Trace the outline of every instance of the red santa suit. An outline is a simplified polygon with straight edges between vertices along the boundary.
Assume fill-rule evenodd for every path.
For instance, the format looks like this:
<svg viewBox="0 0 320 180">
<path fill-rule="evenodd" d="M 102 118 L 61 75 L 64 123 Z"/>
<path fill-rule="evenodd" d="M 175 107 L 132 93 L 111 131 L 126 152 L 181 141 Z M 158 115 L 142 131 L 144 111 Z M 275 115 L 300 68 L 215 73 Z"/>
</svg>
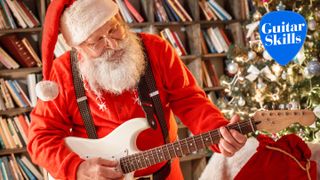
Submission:
<svg viewBox="0 0 320 180">
<path fill-rule="evenodd" d="M 33 161 L 48 170 L 55 178 L 62 179 L 76 179 L 77 168 L 83 160 L 76 154 L 67 148 L 63 141 L 65 137 L 70 136 L 87 137 L 85 129 L 78 107 L 76 99 L 71 70 L 70 59 L 70 51 L 60 57 L 54 60 L 50 74 L 48 79 L 57 82 L 60 94 L 54 100 L 46 102 L 39 100 L 31 115 L 31 122 L 29 136 L 28 151 Z M 190 129 L 193 134 L 197 134 L 211 130 L 227 124 L 228 122 L 221 114 L 219 110 L 207 99 L 205 94 L 201 88 L 197 86 L 195 79 L 184 64 L 179 58 L 175 51 L 168 43 L 157 36 L 146 34 L 141 35 L 150 59 L 150 63 L 154 74 L 157 88 L 159 92 L 169 132 L 170 142 L 177 140 L 177 125 L 174 117 L 174 113 Z M 97 132 L 99 138 L 107 135 L 124 122 L 137 117 L 146 117 L 141 107 L 137 102 L 138 95 L 136 89 L 117 95 L 105 92 L 99 97 L 87 87 L 86 94 L 93 119 Z M 146 150 L 164 144 L 161 130 L 159 126 L 156 130 L 148 129 L 144 131 L 138 136 L 137 145 L 140 150 Z M 179 161 L 176 158 L 171 164 L 171 170 L 167 179 L 183 179 L 179 165 Z M 136 172 L 136 176 L 152 174 L 161 168 L 166 163 L 164 162 Z M 218 150 L 216 146 L 212 149 Z"/>
</svg>

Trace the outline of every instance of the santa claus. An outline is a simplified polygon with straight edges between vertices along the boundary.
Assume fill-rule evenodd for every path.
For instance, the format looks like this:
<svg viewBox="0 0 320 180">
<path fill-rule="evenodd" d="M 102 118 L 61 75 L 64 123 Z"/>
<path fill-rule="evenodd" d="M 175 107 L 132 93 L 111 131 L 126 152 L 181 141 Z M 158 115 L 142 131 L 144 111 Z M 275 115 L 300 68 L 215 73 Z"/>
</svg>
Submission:
<svg viewBox="0 0 320 180">
<path fill-rule="evenodd" d="M 76 65 L 82 78 L 86 99 L 98 138 L 106 136 L 120 125 L 130 119 L 138 117 L 145 117 L 145 113 L 139 104 L 137 86 L 146 69 L 146 62 L 143 47 L 145 48 L 160 97 L 169 136 L 169 142 L 177 140 L 177 127 L 174 114 L 190 129 L 194 135 L 220 127 L 222 137 L 218 145 L 211 147 L 215 151 L 219 151 L 226 156 L 231 156 L 241 148 L 246 143 L 246 137 L 238 132 L 221 127 L 225 125 L 229 123 L 221 114 L 219 110 L 207 99 L 205 93 L 197 86 L 194 78 L 180 59 L 173 48 L 165 41 L 155 35 L 142 33 L 138 35 L 130 31 L 119 15 L 117 5 L 111 0 L 53 0 L 48 7 L 43 32 L 42 53 L 44 81 L 38 85 L 37 90 L 40 99 L 31 114 L 32 120 L 29 133 L 28 151 L 33 161 L 48 170 L 55 178 L 62 179 L 121 179 L 124 175 L 115 169 L 118 163 L 109 159 L 94 158 L 87 160 L 82 159 L 65 145 L 64 138 L 70 136 L 88 138 L 82 117 L 78 107 L 72 73 L 71 54 L 67 52 L 53 61 L 53 50 L 60 30 L 67 42 L 76 52 L 77 61 Z M 183 179 L 178 159 L 173 159 L 168 167 L 165 162 L 135 172 L 136 177 L 151 175 L 155 179 Z M 163 136 L 160 128 L 154 129 L 149 128 L 140 134 L 136 143 L 139 150 L 145 150 L 164 144 Z M 230 123 L 237 121 L 239 117 L 234 117 Z"/>
</svg>

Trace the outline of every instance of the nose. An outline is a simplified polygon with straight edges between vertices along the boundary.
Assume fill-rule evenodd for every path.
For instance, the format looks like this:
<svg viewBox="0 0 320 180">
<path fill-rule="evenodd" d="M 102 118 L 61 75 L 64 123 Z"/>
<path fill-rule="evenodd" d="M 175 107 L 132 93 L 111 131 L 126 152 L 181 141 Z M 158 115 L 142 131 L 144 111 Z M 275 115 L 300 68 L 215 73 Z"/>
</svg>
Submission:
<svg viewBox="0 0 320 180">
<path fill-rule="evenodd" d="M 118 43 L 115 39 L 109 38 L 105 38 L 105 41 L 108 47 L 108 48 L 112 49 L 116 49 L 117 48 L 119 44 Z"/>
</svg>

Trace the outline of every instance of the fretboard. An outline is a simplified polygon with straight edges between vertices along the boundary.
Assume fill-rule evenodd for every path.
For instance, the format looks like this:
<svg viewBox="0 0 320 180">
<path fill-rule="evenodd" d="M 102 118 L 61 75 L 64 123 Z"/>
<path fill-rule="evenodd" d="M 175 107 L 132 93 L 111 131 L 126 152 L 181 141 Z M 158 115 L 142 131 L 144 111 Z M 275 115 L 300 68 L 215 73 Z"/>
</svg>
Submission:
<svg viewBox="0 0 320 180">
<path fill-rule="evenodd" d="M 133 171 L 151 166 L 164 161 L 169 160 L 176 157 L 182 157 L 209 146 L 214 144 L 218 144 L 221 137 L 219 130 L 214 130 L 198 135 L 189 137 L 178 141 L 161 146 L 139 153 L 134 154 L 124 157 L 120 159 L 120 164 L 123 172 L 128 173 Z M 251 120 L 245 120 L 225 127 L 228 129 L 235 129 L 243 134 L 245 134 L 256 131 L 255 123 Z"/>
</svg>

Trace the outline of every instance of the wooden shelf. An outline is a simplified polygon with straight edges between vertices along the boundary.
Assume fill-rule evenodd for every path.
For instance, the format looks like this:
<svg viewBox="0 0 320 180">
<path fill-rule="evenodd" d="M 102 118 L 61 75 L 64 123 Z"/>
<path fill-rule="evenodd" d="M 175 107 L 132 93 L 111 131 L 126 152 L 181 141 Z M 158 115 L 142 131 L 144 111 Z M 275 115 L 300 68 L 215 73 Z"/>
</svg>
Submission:
<svg viewBox="0 0 320 180">
<path fill-rule="evenodd" d="M 209 21 L 203 20 L 199 21 L 199 24 L 202 26 L 206 26 L 219 25 L 226 24 L 224 25 L 229 24 L 240 22 L 240 23 L 243 22 L 244 22 L 244 20 L 240 20 L 234 19 L 236 20 L 231 20 L 223 21 L 219 20 L 215 21 Z"/>
<path fill-rule="evenodd" d="M 128 26 L 132 28 L 141 27 L 151 26 L 153 24 L 150 22 L 145 22 L 141 23 L 128 23 L 130 24 L 127 23 Z"/>
<path fill-rule="evenodd" d="M 26 68 L 10 69 L 6 69 L 0 70 L 0 75 L 1 77 L 6 76 L 4 77 L 13 76 L 18 76 L 16 75 L 22 76 L 26 76 L 27 74 L 34 73 L 38 73 L 42 71 L 42 68 L 40 67 L 34 67 L 30 68 Z"/>
<path fill-rule="evenodd" d="M 30 33 L 37 32 L 37 33 L 42 31 L 42 27 L 38 27 L 34 28 L 23 28 L 25 29 L 21 28 L 13 29 L 8 29 L 0 30 L 0 34 L 11 33 Z"/>
<path fill-rule="evenodd" d="M 28 150 L 24 147 L 25 148 L 10 149 L 6 149 L 0 150 L 0 156 L 8 155 L 13 154 L 22 153 L 26 153 L 27 151 Z"/>
<path fill-rule="evenodd" d="M 210 153 L 203 152 L 199 152 L 201 153 L 192 154 L 185 156 L 181 158 L 180 157 L 180 162 L 184 162 L 200 159 L 205 157 L 209 157 L 210 155 Z"/>
<path fill-rule="evenodd" d="M 220 91 L 224 90 L 224 87 L 207 87 L 202 89 L 206 92 L 216 91 Z"/>
<path fill-rule="evenodd" d="M 210 54 L 206 54 L 202 55 L 202 59 L 207 60 L 209 60 L 213 58 L 221 58 L 226 57 L 226 53 L 214 53 Z"/>
<path fill-rule="evenodd" d="M 25 108 L 13 108 L 2 111 L 0 111 L 0 115 L 2 116 L 6 116 L 10 117 L 18 115 L 24 113 L 31 112 L 33 108 L 34 107 L 27 107 Z"/>
<path fill-rule="evenodd" d="M 161 27 L 174 26 L 185 26 L 189 25 L 198 24 L 198 22 L 196 21 L 191 21 L 186 22 L 155 22 L 151 24 L 157 27 Z"/>
<path fill-rule="evenodd" d="M 189 60 L 193 60 L 199 57 L 200 56 L 194 55 L 186 55 L 184 56 L 180 56 L 181 60 L 188 61 Z"/>
</svg>

